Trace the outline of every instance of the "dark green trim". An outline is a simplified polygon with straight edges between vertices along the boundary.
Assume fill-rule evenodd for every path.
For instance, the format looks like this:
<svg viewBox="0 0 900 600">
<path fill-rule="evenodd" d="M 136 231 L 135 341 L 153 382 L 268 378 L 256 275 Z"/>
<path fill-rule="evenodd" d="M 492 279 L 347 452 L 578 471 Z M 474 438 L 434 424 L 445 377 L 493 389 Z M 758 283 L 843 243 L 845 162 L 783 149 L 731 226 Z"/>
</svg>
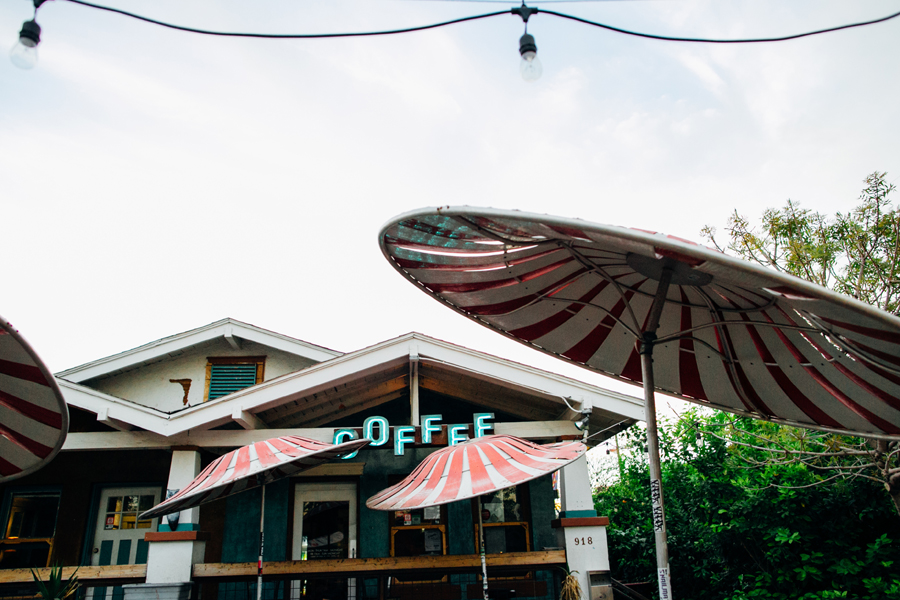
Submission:
<svg viewBox="0 0 900 600">
<path fill-rule="evenodd" d="M 99 549 L 98 566 L 111 566 L 113 542 L 112 540 L 102 540 Z"/>
<path fill-rule="evenodd" d="M 598 516 L 596 510 L 579 510 L 577 511 L 561 511 L 559 515 L 559 519 L 566 518 L 575 518 L 594 517 Z"/>
<path fill-rule="evenodd" d="M 128 539 L 121 539 L 119 543 L 116 559 L 116 565 L 127 565 L 130 558 L 132 540 Z"/>
<path fill-rule="evenodd" d="M 180 523 L 179 523 L 174 531 L 200 531 L 200 527 L 199 524 L 185 523 Z M 157 527 L 157 531 L 162 532 L 170 532 L 172 531 L 167 523 L 160 523 Z"/>
<path fill-rule="evenodd" d="M 142 539 L 137 541 L 135 564 L 147 564 L 148 560 L 149 542 Z"/>
</svg>

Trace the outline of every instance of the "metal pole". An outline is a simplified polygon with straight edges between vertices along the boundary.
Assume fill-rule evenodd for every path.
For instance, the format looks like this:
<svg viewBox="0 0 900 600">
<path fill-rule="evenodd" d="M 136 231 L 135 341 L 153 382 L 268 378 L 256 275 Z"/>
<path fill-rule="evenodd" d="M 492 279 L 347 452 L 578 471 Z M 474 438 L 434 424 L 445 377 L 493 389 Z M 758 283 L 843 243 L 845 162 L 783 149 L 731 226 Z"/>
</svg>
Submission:
<svg viewBox="0 0 900 600">
<path fill-rule="evenodd" d="M 482 568 L 483 582 L 483 594 L 484 600 L 489 600 L 488 593 L 488 582 L 486 565 L 485 548 L 483 526 L 481 497 L 479 496 L 477 505 L 479 533 L 480 551 L 480 556 Z"/>
<path fill-rule="evenodd" d="M 263 572 L 264 531 L 264 520 L 265 498 L 265 484 L 263 483 L 261 487 L 261 507 L 260 528 L 259 549 L 258 566 L 257 589 L 257 600 L 261 600 L 262 596 L 262 590 L 263 582 L 262 578 Z"/>
<path fill-rule="evenodd" d="M 663 493 L 661 482 L 661 472 L 653 377 L 652 354 L 652 343 L 645 343 L 641 352 L 641 359 L 645 401 L 645 418 L 648 444 L 653 527 L 654 527 L 657 562 L 658 581 L 660 600 L 672 600 L 671 585 L 669 575 L 669 563 Z"/>
<path fill-rule="evenodd" d="M 656 338 L 656 333 L 672 275 L 672 269 L 664 268 L 662 272 L 654 301 L 650 311 L 640 350 L 645 406 L 645 419 L 648 444 L 652 513 L 657 559 L 657 571 L 660 600 L 672 600 L 664 506 L 656 412 L 654 379 L 652 353 Z"/>
</svg>

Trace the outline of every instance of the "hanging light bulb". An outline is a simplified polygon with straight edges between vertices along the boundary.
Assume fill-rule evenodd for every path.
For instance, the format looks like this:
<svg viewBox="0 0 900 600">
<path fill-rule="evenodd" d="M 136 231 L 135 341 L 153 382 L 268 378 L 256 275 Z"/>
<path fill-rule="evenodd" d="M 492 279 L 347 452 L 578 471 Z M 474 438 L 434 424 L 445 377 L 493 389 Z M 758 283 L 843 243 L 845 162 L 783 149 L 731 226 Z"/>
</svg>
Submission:
<svg viewBox="0 0 900 600">
<path fill-rule="evenodd" d="M 38 54 L 37 47 L 40 42 L 41 27 L 33 20 L 29 20 L 23 24 L 18 42 L 13 46 L 10 52 L 10 58 L 13 64 L 22 69 L 31 69 L 36 65 L 38 58 Z"/>
<path fill-rule="evenodd" d="M 520 39 L 520 54 L 522 58 L 520 62 L 520 73 L 523 79 L 528 82 L 533 82 L 540 78 L 542 71 L 542 66 L 540 61 L 537 56 L 537 48 L 535 42 L 534 37 L 526 33 Z"/>
</svg>

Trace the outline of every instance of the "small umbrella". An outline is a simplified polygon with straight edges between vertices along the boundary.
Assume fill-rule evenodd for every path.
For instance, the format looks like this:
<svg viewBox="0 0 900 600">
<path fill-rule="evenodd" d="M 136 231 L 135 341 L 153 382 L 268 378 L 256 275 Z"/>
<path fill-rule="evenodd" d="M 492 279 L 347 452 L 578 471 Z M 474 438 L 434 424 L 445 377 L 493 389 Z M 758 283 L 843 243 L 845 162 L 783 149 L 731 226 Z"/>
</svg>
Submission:
<svg viewBox="0 0 900 600">
<path fill-rule="evenodd" d="M 587 449 L 582 442 L 568 442 L 545 445 L 538 445 L 513 436 L 493 435 L 478 438 L 447 447 L 431 454 L 405 479 L 368 499 L 365 505 L 370 509 L 388 511 L 419 509 L 472 498 L 520 484 L 553 472 L 581 457 Z M 484 599 L 488 599 L 486 563 L 482 517 L 479 509 L 479 542 L 482 567 Z"/>
<path fill-rule="evenodd" d="M 140 520 L 177 512 L 258 487 L 262 487 L 260 527 L 260 546 L 258 564 L 257 600 L 261 599 L 264 531 L 265 484 L 301 472 L 333 459 L 347 455 L 369 444 L 372 440 L 366 439 L 353 440 L 336 445 L 298 436 L 283 436 L 251 444 L 230 452 L 215 460 L 181 491 L 141 515 Z"/>
<path fill-rule="evenodd" d="M 464 315 L 511 338 L 562 359 L 633 384 L 643 385 L 650 456 L 651 491 L 661 598 L 671 598 L 655 410 L 654 390 L 719 409 L 791 425 L 885 439 L 900 439 L 900 319 L 861 302 L 810 283 L 668 235 L 523 212 L 465 207 L 421 209 L 395 218 L 382 229 L 380 240 L 383 253 L 398 271 L 431 296 Z"/>
<path fill-rule="evenodd" d="M 51 461 L 61 449 L 68 431 L 68 411 L 61 392 L 53 376 L 30 346 L 10 323 L 0 316 L 0 484 L 25 476 L 38 470 Z"/>
</svg>

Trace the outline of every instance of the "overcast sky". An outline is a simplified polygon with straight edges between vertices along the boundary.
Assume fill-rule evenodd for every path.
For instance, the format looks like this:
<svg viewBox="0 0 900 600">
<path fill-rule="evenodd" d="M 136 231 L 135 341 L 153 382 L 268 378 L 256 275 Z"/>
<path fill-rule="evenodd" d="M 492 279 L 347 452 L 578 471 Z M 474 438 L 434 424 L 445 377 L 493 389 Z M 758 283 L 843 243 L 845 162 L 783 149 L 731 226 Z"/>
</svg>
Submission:
<svg viewBox="0 0 900 600">
<path fill-rule="evenodd" d="M 228 316 L 338 350 L 352 351 L 412 330 L 617 389 L 640 393 L 510 342 L 437 304 L 394 272 L 378 250 L 377 233 L 389 218 L 417 207 L 454 204 L 512 208 L 655 230 L 697 240 L 703 224 L 723 227 L 732 209 L 754 218 L 789 199 L 828 213 L 853 207 L 866 174 L 878 170 L 900 179 L 900 18 L 879 25 L 775 44 L 716 46 L 637 39 L 539 13 L 530 23 L 545 74 L 536 84 L 518 76 L 520 18 L 506 15 L 419 33 L 378 38 L 292 41 L 215 38 L 179 32 L 58 0 L 44 4 L 37 18 L 43 30 L 39 65 L 27 72 L 0 58 L 0 200 L 3 204 L 1 314 L 15 324 L 55 372 Z M 898 0 L 649 0 L 534 4 L 625 28 L 676 36 L 735 37 L 783 35 L 884 16 L 900 10 Z M 276 33 L 358 31 L 411 26 L 503 9 L 511 3 L 392 0 L 142 1 L 96 0 L 154 18 L 199 28 Z M 4 0 L 0 6 L 0 46 L 10 47 L 33 10 L 28 0 Z"/>
</svg>

